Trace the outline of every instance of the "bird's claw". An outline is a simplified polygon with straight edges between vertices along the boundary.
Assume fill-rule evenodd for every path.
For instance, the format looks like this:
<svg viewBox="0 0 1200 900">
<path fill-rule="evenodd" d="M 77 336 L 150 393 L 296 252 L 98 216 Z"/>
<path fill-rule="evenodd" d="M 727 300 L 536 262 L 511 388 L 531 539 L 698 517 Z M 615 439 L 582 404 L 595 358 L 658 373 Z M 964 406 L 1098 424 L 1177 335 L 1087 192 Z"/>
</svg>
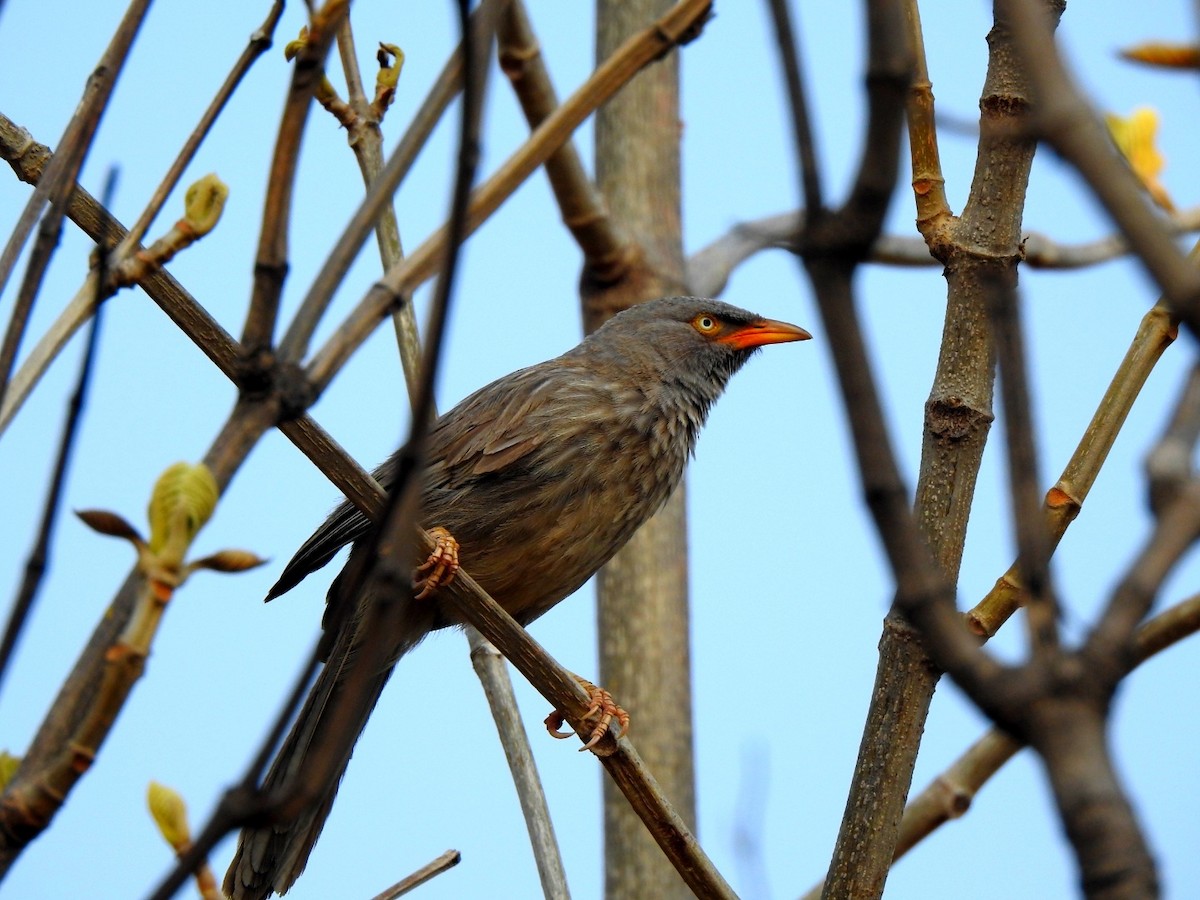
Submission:
<svg viewBox="0 0 1200 900">
<path fill-rule="evenodd" d="M 594 748 L 609 731 L 615 718 L 620 730 L 614 734 L 614 738 L 620 738 L 627 733 L 630 723 L 630 715 L 618 705 L 608 691 L 576 676 L 577 680 L 589 695 L 592 702 L 580 720 L 585 723 L 597 720 L 580 752 Z M 558 739 L 565 739 L 572 736 L 572 732 L 561 730 L 566 721 L 566 715 L 562 710 L 554 709 L 547 718 L 544 723 L 550 735 Z"/>
<path fill-rule="evenodd" d="M 415 595 L 415 600 L 423 600 L 440 588 L 453 582 L 459 570 L 459 546 L 457 540 L 443 527 L 435 527 L 428 532 L 436 544 L 426 560 L 414 573 L 414 588 L 418 591 Z"/>
</svg>

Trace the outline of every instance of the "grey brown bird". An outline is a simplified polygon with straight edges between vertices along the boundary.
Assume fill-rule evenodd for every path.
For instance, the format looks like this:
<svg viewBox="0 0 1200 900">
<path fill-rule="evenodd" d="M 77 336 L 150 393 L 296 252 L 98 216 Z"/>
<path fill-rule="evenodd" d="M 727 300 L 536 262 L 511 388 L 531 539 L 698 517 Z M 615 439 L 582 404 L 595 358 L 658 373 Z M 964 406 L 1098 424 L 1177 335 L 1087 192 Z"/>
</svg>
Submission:
<svg viewBox="0 0 1200 900">
<path fill-rule="evenodd" d="M 456 541 L 462 566 L 521 624 L 528 624 L 584 584 L 659 509 L 678 484 L 708 412 L 730 378 L 761 345 L 810 339 L 807 331 L 707 298 L 675 297 L 646 302 L 619 314 L 564 355 L 502 377 L 477 391 L 437 420 L 429 435 L 423 486 L 423 517 L 427 527 L 445 529 Z M 281 595 L 326 563 L 346 544 L 353 543 L 349 561 L 328 590 L 328 650 L 325 666 L 263 783 L 277 789 L 305 767 L 308 750 L 327 727 L 344 685 L 344 665 L 363 642 L 362 616 L 341 612 L 363 609 L 363 597 L 346 596 L 343 580 L 367 549 L 373 524 L 349 501 L 340 504 L 290 561 L 266 599 Z M 292 821 L 243 831 L 224 889 L 235 900 L 254 900 L 287 890 L 303 870 L 327 816 L 350 754 L 347 750 L 326 797 Z M 396 661 L 432 630 L 457 623 L 434 595 L 404 600 L 401 628 L 392 636 L 388 666 L 373 677 L 371 700 L 354 726 L 359 734 Z M 374 476 L 387 488 L 395 481 L 396 455 L 378 467 Z"/>
</svg>

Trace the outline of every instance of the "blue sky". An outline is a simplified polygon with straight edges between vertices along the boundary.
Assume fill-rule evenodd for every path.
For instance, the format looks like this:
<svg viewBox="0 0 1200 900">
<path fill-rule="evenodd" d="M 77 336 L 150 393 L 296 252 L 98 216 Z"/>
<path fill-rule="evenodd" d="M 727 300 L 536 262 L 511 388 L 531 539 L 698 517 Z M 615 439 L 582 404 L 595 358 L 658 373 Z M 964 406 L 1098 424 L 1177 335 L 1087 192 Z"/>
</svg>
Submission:
<svg viewBox="0 0 1200 900">
<path fill-rule="evenodd" d="M 688 475 L 699 827 L 702 845 L 746 898 L 797 896 L 824 873 L 836 833 L 874 674 L 877 639 L 892 589 L 861 495 L 820 322 L 795 261 L 779 251 L 759 256 L 737 271 L 722 299 L 809 328 L 813 342 L 769 348 L 739 373 L 712 415 Z M 335 491 L 282 435 L 268 435 L 250 456 L 194 550 L 246 547 L 274 562 L 240 577 L 198 574 L 173 601 L 144 677 L 99 757 L 50 831 L 27 851 L 4 885 L 14 898 L 144 895 L 172 862 L 144 811 L 145 783 L 154 778 L 182 791 L 198 825 L 250 758 L 316 634 L 327 580 L 319 576 L 272 605 L 259 602 L 284 562 L 338 498 Z M 294 897 L 368 897 L 451 846 L 463 851 L 463 864 L 421 890 L 429 898 L 536 896 L 538 882 L 501 752 L 460 634 L 438 634 L 402 662 L 358 748 L 328 826 Z M 142 293 L 126 292 L 109 302 L 93 393 L 65 496 L 67 508 L 109 507 L 140 524 L 152 481 L 174 460 L 199 460 L 236 399 L 230 385 Z M 772 39 L 762 4 L 726 4 L 683 58 L 685 248 L 693 253 L 736 223 L 795 207 L 796 181 Z M 562 352 L 578 340 L 578 253 L 559 221 L 543 175 L 536 174 L 467 245 L 438 392 L 443 408 L 500 374 Z M 221 0 L 192 9 L 160 4 L 149 13 L 81 178 L 97 194 L 109 164 L 122 168 L 114 213 L 131 223 L 268 5 Z M 1049 486 L 1071 453 L 1156 290 L 1136 264 L 1118 261 L 1082 273 L 1022 272 L 1043 483 Z M 920 846 L 889 877 L 889 898 L 1072 896 L 1075 873 L 1035 759 L 1023 754 L 984 789 L 969 814 Z M 1200 881 L 1196 847 L 1196 647 L 1187 642 L 1135 673 L 1117 699 L 1112 744 L 1173 896 L 1188 895 Z M 288 7 L 273 50 L 257 64 L 193 164 L 186 181 L 215 170 L 232 190 L 221 226 L 168 268 L 229 331 L 239 333 L 250 287 L 266 171 L 289 74 L 280 50 L 303 22 L 300 3 Z M 1069 637 L 1080 636 L 1148 532 L 1142 459 L 1161 429 L 1195 350 L 1187 335 L 1164 356 L 1054 562 Z M 20 753 L 132 560 L 129 550 L 64 517 L 41 599 L 0 697 L 0 744 Z M 1136 40 L 1192 34 L 1189 3 L 1155 4 L 1156 19 L 1134 19 L 1127 3 L 1072 4 L 1059 31 L 1067 54 L 1099 107 L 1123 113 L 1148 103 L 1163 113 L 1164 182 L 1181 207 L 1197 202 L 1181 173 L 1196 150 L 1194 81 L 1122 64 L 1113 51 Z M 8 0 L 0 17 L 0 111 L 54 145 L 123 9 L 120 3 Z M 899 270 L 868 267 L 856 284 L 893 435 L 910 487 L 919 463 L 921 424 L 940 337 L 945 287 L 937 267 Z M 797 8 L 829 196 L 839 197 L 854 169 L 862 120 L 860 9 L 802 2 Z M 311 117 L 299 167 L 284 312 L 293 310 L 362 193 L 358 171 L 335 123 L 318 109 Z M 75 342 L 0 442 L 0 486 L 6 510 L 0 584 L 16 589 L 81 345 Z M 588 756 L 540 734 L 547 703 L 515 676 L 576 898 L 601 896 L 600 767 Z M 367 466 L 388 454 L 406 428 L 406 403 L 389 327 L 374 336 L 313 409 L 316 419 Z M 391 147 L 454 43 L 451 3 L 370 4 L 353 9 L 363 67 L 378 39 L 402 46 L 408 58 L 384 137 Z M 939 1 L 921 7 L 939 113 L 973 119 L 986 64 L 987 4 Z M 1006 568 L 1013 554 L 998 426 L 982 470 L 959 591 L 972 604 Z M 1068 167 L 1039 151 L 1026 207 L 1025 226 L 1068 242 L 1104 236 L 1111 227 Z M 530 12 L 561 96 L 585 79 L 593 57 L 591 4 L 530 3 Z M 454 119 L 437 133 L 396 202 L 410 250 L 444 219 Z M 984 720 L 946 682 L 936 695 L 914 783 L 921 788 L 982 732 Z M 572 671 L 595 674 L 593 594 L 589 586 L 534 625 L 534 635 Z M 38 336 L 83 280 L 90 246 L 69 226 L 30 328 Z M 527 134 L 507 83 L 492 78 L 481 172 L 491 172 Z M 973 139 L 947 133 L 942 146 L 949 200 L 960 211 L 971 182 Z M 354 266 L 318 343 L 379 274 L 373 247 Z M 0 231 L 7 233 L 29 194 L 13 177 L 0 177 Z M 889 233 L 914 234 L 911 196 L 899 191 L 889 214 Z M 1198 569 L 1191 559 L 1165 587 L 1163 603 L 1194 593 Z M 1019 628 L 994 642 L 1010 660 L 1024 652 Z M 739 856 L 736 832 L 755 835 L 758 860 Z M 161 234 L 182 206 L 177 197 L 150 233 Z M 230 839 L 212 857 L 221 872 L 233 848 Z M 585 125 L 576 145 L 591 159 L 591 129 Z"/>
</svg>

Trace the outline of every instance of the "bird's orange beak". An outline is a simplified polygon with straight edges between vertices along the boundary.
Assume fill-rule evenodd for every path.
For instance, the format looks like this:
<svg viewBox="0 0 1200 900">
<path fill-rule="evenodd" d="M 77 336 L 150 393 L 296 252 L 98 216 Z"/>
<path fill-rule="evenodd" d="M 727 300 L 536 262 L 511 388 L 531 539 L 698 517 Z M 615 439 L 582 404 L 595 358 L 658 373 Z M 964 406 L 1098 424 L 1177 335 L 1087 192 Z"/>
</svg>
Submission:
<svg viewBox="0 0 1200 900">
<path fill-rule="evenodd" d="M 729 332 L 718 338 L 717 342 L 742 350 L 755 348 L 766 345 L 812 339 L 812 335 L 803 328 L 781 321 L 763 319 Z"/>
</svg>

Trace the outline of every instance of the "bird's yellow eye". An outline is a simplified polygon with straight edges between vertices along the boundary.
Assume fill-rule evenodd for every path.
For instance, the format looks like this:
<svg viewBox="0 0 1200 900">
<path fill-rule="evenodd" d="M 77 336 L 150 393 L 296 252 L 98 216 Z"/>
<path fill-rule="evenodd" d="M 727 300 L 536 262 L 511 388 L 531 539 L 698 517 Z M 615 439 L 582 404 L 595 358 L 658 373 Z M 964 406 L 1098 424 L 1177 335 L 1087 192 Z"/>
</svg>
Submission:
<svg viewBox="0 0 1200 900">
<path fill-rule="evenodd" d="M 693 319 L 693 326 L 699 331 L 704 334 L 710 334 L 718 330 L 719 324 L 715 317 L 711 315 L 702 313 L 697 316 Z"/>
</svg>

